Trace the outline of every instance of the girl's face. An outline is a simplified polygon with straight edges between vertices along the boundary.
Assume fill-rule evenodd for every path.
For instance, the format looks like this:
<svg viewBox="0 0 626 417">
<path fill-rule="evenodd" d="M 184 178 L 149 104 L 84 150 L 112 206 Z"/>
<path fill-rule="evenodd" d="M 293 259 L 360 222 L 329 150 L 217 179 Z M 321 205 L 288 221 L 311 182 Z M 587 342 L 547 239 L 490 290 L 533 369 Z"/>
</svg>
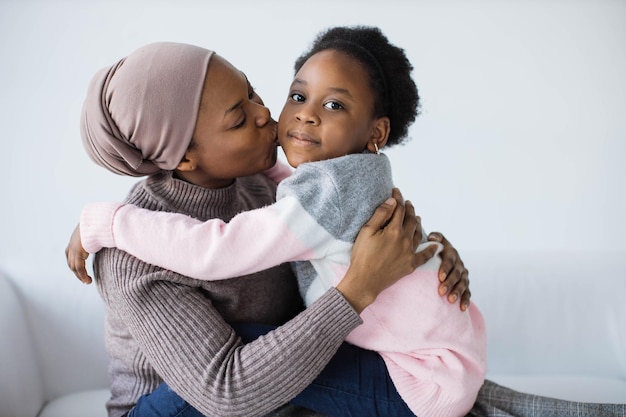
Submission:
<svg viewBox="0 0 626 417">
<path fill-rule="evenodd" d="M 210 62 L 207 73 L 193 139 L 193 145 L 177 168 L 178 175 L 189 182 L 209 188 L 219 188 L 227 186 L 233 182 L 235 178 L 255 174 L 271 167 L 275 164 L 277 147 L 276 132 L 276 122 L 271 118 L 270 113 L 259 96 L 255 93 L 244 74 L 238 70 L 222 57 L 215 55 Z"/>
<path fill-rule="evenodd" d="M 325 50 L 314 55 L 306 61 L 296 75 L 291 85 L 288 97 L 279 119 L 278 130 L 278 137 L 290 165 L 296 167 L 301 163 L 329 159 L 353 153 L 359 153 L 370 147 L 374 151 L 373 140 L 380 148 L 387 141 L 384 127 L 389 125 L 388 118 L 373 118 L 374 97 L 370 87 L 367 73 L 358 61 L 342 52 L 331 50 Z"/>
</svg>

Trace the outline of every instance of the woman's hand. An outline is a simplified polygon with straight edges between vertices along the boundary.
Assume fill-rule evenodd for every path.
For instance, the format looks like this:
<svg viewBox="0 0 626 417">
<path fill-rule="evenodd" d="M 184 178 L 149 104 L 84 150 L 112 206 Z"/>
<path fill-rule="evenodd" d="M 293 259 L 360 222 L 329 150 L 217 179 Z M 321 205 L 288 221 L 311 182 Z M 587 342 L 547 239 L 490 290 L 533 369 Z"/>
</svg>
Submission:
<svg viewBox="0 0 626 417">
<path fill-rule="evenodd" d="M 440 232 L 431 232 L 428 237 L 428 241 L 438 242 L 442 244 L 443 248 L 440 255 L 442 261 L 439 273 L 439 279 L 441 283 L 438 290 L 441 297 L 447 294 L 448 302 L 453 303 L 460 299 L 460 307 L 464 312 L 469 307 L 471 292 L 469 288 L 469 284 L 468 271 L 455 248 L 450 243 Z"/>
<path fill-rule="evenodd" d="M 364 225 L 355 241 L 351 257 L 351 264 L 346 274 L 337 287 L 351 305 L 359 313 L 375 300 L 380 293 L 403 277 L 413 272 L 416 268 L 429 260 L 436 253 L 436 245 L 431 246 L 417 253 L 415 251 L 421 240 L 421 226 L 415 214 L 413 205 L 408 201 L 404 203 L 399 190 L 393 189 L 393 197 L 378 207 L 368 222 Z"/>
<path fill-rule="evenodd" d="M 69 267 L 74 273 L 79 280 L 86 284 L 92 283 L 92 279 L 88 274 L 86 268 L 86 261 L 89 255 L 89 254 L 82 246 L 80 234 L 80 224 L 77 225 L 72 234 L 68 245 L 65 250 L 66 259 Z"/>
</svg>

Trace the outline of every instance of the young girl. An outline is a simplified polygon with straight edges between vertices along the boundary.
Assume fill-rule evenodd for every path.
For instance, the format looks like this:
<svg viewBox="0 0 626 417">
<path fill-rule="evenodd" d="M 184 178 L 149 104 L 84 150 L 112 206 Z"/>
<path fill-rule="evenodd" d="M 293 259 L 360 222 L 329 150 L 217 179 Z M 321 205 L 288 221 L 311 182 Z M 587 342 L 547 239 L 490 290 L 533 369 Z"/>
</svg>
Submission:
<svg viewBox="0 0 626 417">
<path fill-rule="evenodd" d="M 302 296 L 308 306 L 339 281 L 349 265 L 351 248 L 358 232 L 376 207 L 390 197 L 393 184 L 388 158 L 379 152 L 382 147 L 399 144 L 404 138 L 419 109 L 419 96 L 411 75 L 412 67 L 403 50 L 389 43 L 386 37 L 376 27 L 333 28 L 317 37 L 311 49 L 298 59 L 295 66 L 296 74 L 279 120 L 278 137 L 289 162 L 297 170 L 279 184 L 276 204 L 237 215 L 227 223 L 216 219 L 204 223 L 184 215 L 151 212 L 129 205 L 106 204 L 87 206 L 81 216 L 82 245 L 91 253 L 103 247 L 118 247 L 145 261 L 198 279 L 217 280 L 254 272 L 288 261 L 294 261 Z M 363 348 L 378 351 L 383 358 L 396 388 L 413 413 L 419 416 L 462 416 L 471 409 L 484 379 L 486 368 L 486 344 L 485 325 L 479 310 L 472 303 L 464 313 L 434 293 L 438 285 L 438 256 L 380 294 L 370 306 L 361 312 L 363 324 L 352 331 L 346 340 Z M 423 242 L 418 251 L 430 245 Z"/>
</svg>

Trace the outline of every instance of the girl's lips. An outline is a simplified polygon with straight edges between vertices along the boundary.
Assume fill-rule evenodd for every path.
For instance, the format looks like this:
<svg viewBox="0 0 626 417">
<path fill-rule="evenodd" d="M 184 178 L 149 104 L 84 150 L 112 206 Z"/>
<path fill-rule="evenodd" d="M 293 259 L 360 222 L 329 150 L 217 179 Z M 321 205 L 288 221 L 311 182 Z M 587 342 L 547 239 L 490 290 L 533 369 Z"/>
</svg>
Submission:
<svg viewBox="0 0 626 417">
<path fill-rule="evenodd" d="M 309 135 L 305 133 L 297 131 L 291 131 L 293 132 L 288 132 L 288 137 L 289 137 L 298 142 L 305 142 L 311 144 L 317 144 L 320 142 Z"/>
</svg>

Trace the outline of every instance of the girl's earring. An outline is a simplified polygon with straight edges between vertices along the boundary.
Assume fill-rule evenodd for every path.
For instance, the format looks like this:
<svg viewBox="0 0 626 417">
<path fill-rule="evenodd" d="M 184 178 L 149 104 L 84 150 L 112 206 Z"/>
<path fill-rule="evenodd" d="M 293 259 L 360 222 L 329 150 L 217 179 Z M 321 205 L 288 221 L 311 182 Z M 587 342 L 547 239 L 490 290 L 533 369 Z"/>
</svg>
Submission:
<svg viewBox="0 0 626 417">
<path fill-rule="evenodd" d="M 377 154 L 381 153 L 379 151 L 379 149 L 376 143 L 374 143 L 375 151 L 376 155 Z"/>
</svg>

